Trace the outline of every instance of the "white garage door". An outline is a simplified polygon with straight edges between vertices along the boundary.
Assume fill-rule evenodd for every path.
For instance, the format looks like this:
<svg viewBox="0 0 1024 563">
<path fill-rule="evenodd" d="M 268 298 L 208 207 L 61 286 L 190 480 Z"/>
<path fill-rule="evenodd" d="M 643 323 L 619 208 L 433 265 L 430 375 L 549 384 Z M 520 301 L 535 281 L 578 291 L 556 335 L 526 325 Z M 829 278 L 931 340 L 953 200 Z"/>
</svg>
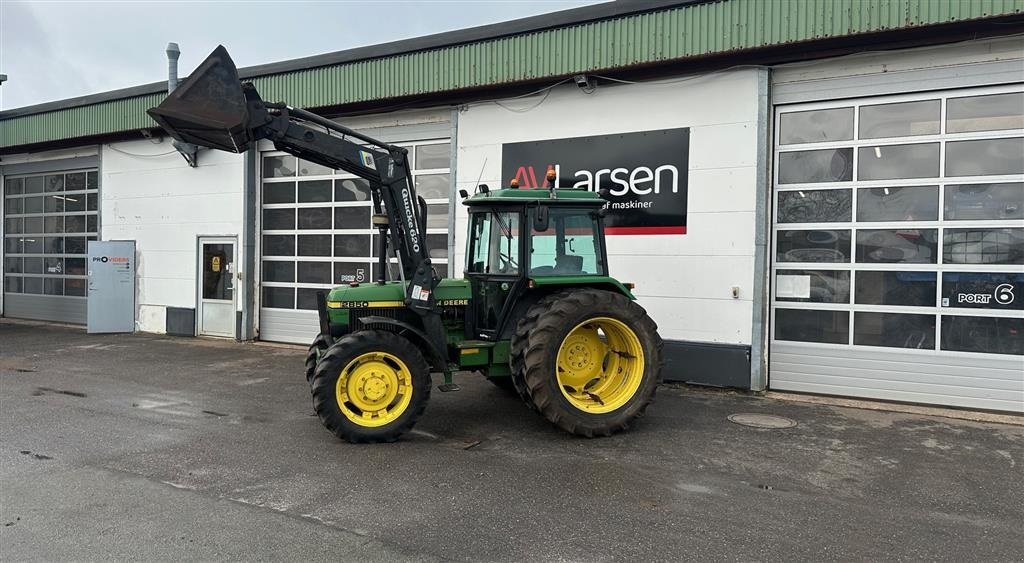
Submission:
<svg viewBox="0 0 1024 563">
<path fill-rule="evenodd" d="M 1024 87 L 1019 85 L 776 106 L 773 295 L 770 359 L 770 388 L 1010 411 L 1024 411 Z"/>
<path fill-rule="evenodd" d="M 276 151 L 262 155 L 261 279 L 260 340 L 309 344 L 318 332 L 316 293 L 351 281 L 369 282 L 377 278 L 377 231 L 371 228 L 371 201 L 368 182 Z M 395 143 L 408 148 L 417 192 L 428 202 L 428 248 L 439 275 L 448 275 L 449 209 L 451 198 L 451 145 L 449 137 Z"/>
</svg>

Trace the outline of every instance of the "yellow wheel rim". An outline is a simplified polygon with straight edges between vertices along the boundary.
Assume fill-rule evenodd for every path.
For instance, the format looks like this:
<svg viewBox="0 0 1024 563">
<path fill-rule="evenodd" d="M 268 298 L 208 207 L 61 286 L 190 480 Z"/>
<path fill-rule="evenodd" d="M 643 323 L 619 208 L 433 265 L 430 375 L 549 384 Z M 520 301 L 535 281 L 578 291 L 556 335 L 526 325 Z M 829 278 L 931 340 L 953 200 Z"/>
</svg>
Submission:
<svg viewBox="0 0 1024 563">
<path fill-rule="evenodd" d="M 556 363 L 557 381 L 564 397 L 575 407 L 585 412 L 598 414 L 611 412 L 623 406 L 636 394 L 643 380 L 644 366 L 644 352 L 639 339 L 633 330 L 619 320 L 606 317 L 600 317 L 587 320 L 575 326 L 565 338 L 559 348 Z"/>
<path fill-rule="evenodd" d="M 412 395 L 412 375 L 405 363 L 395 356 L 384 352 L 371 352 L 360 355 L 347 364 L 338 377 L 336 384 L 336 395 L 339 408 L 344 415 L 355 424 L 366 427 L 378 427 L 386 425 L 394 421 L 404 413 L 410 403 Z"/>
</svg>

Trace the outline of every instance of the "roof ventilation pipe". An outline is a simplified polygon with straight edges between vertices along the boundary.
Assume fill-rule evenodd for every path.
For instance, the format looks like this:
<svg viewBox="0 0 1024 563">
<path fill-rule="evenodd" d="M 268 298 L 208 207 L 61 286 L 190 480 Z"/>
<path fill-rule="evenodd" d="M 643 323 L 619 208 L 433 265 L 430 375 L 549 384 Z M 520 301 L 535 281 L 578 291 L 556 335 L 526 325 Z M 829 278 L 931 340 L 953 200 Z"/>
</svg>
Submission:
<svg viewBox="0 0 1024 563">
<path fill-rule="evenodd" d="M 178 87 L 178 60 L 180 56 L 180 50 L 178 44 L 174 42 L 170 42 L 167 46 L 166 51 L 168 62 L 168 95 Z M 175 140 L 171 143 L 177 151 L 183 156 L 190 167 L 196 167 L 198 147 L 190 143 L 183 143 Z"/>
</svg>

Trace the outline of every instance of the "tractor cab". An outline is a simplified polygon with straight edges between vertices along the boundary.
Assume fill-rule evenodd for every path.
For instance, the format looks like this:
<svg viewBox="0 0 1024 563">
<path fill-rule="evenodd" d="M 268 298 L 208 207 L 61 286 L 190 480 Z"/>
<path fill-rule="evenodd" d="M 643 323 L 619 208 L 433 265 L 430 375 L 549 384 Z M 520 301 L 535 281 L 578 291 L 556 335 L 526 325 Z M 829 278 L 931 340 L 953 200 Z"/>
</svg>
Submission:
<svg viewBox="0 0 1024 563">
<path fill-rule="evenodd" d="M 469 209 L 469 234 L 465 274 L 471 285 L 472 306 L 467 319 L 469 332 L 473 337 L 485 340 L 505 339 L 515 327 L 507 321 L 535 302 L 528 294 L 539 294 L 562 285 L 586 285 L 590 280 L 597 284 L 609 279 L 603 229 L 602 208 L 605 202 L 596 194 L 588 191 L 565 189 L 503 189 L 494 191 L 482 191 L 464 200 Z"/>
</svg>

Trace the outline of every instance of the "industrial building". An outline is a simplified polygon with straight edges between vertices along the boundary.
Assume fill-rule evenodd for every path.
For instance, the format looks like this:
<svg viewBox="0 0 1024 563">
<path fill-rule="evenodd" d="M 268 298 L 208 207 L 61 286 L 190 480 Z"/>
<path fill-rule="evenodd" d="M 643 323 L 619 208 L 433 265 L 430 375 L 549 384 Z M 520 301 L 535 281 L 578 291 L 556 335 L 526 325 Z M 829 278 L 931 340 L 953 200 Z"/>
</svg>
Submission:
<svg viewBox="0 0 1024 563">
<path fill-rule="evenodd" d="M 636 283 L 635 293 L 666 339 L 666 379 L 756 390 L 772 389 L 1024 413 L 1024 0 L 650 0 L 601 4 L 508 22 L 241 69 L 267 99 L 286 101 L 410 150 L 416 188 L 429 204 L 428 244 L 435 264 L 449 276 L 462 276 L 467 215 L 457 191 L 518 181 L 523 189 L 541 186 L 547 166 L 556 166 L 560 185 L 609 190 L 607 251 L 613 276 Z M 3 178 L 3 317 L 85 324 L 91 295 L 87 250 L 90 241 L 134 241 L 131 323 L 136 331 L 308 344 L 317 332 L 316 293 L 336 284 L 376 279 L 368 190 L 363 181 L 264 147 L 239 155 L 201 149 L 193 168 L 144 112 L 166 97 L 166 82 L 0 112 L 0 174 Z"/>
</svg>

